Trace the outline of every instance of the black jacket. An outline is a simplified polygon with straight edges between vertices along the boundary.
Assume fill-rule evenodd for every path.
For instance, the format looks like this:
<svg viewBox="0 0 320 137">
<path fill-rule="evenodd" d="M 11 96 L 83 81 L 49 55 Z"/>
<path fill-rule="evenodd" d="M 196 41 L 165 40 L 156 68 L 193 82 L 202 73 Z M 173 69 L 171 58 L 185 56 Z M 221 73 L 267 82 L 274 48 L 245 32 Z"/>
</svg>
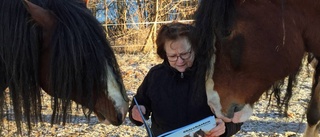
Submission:
<svg viewBox="0 0 320 137">
<path fill-rule="evenodd" d="M 210 108 L 207 104 L 207 100 L 205 92 L 200 93 L 203 100 L 195 102 L 192 96 L 192 92 L 194 87 L 193 85 L 195 77 L 196 68 L 193 67 L 188 69 L 183 73 L 178 72 L 177 70 L 171 67 L 167 62 L 163 62 L 163 63 L 153 67 L 149 71 L 139 88 L 135 97 L 140 105 L 144 105 L 148 111 L 144 117 L 148 119 L 151 113 L 151 120 L 152 124 L 151 129 L 154 135 L 157 136 L 161 134 L 180 127 L 184 126 L 202 119 L 213 114 Z M 226 126 L 231 125 L 230 129 L 235 131 L 230 131 L 227 129 L 226 135 L 230 133 L 229 137 L 239 131 L 242 124 L 236 124 L 230 123 Z M 133 100 L 129 109 L 129 117 L 132 122 L 137 125 L 142 125 L 143 123 L 136 121 L 132 119 L 131 110 L 135 104 Z"/>
</svg>

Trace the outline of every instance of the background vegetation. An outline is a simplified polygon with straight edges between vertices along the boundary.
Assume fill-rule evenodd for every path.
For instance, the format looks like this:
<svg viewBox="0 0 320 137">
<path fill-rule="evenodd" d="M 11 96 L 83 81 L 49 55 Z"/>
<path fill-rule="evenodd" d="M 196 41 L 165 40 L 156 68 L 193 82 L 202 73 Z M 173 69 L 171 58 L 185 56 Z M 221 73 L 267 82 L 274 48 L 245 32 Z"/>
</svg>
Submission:
<svg viewBox="0 0 320 137">
<path fill-rule="evenodd" d="M 87 6 L 98 19 L 102 23 L 106 30 L 108 38 L 115 51 L 122 52 L 133 52 L 150 51 L 151 48 L 153 50 L 156 33 L 158 29 L 161 25 L 165 23 L 169 23 L 175 20 L 182 22 L 191 23 L 193 18 L 193 15 L 196 9 L 198 4 L 198 0 L 87 0 Z"/>
</svg>

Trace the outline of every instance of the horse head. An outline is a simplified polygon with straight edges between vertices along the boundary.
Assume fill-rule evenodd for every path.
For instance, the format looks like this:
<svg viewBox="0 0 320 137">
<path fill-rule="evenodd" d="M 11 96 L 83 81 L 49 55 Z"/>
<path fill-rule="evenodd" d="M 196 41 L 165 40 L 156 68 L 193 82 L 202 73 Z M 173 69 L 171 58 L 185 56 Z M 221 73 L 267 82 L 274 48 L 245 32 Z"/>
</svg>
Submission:
<svg viewBox="0 0 320 137">
<path fill-rule="evenodd" d="M 58 98 L 63 102 L 60 107 L 65 111 L 61 113 L 66 114 L 66 109 L 70 104 L 70 99 L 84 107 L 89 109 L 89 113 L 94 112 L 100 121 L 106 124 L 121 125 L 125 118 L 128 108 L 128 98 L 123 83 L 118 64 L 110 45 L 106 39 L 105 32 L 100 24 L 83 5 L 77 1 L 61 1 L 57 0 L 48 2 L 45 9 L 26 0 L 24 2 L 27 11 L 31 14 L 32 19 L 42 28 L 42 33 L 40 36 L 42 40 L 42 44 L 39 57 L 40 63 L 39 69 L 40 83 L 41 88 L 54 98 L 53 121 L 58 109 Z"/>
<path fill-rule="evenodd" d="M 252 1 L 228 1 L 223 0 L 211 1 L 201 1 L 201 2 L 196 14 L 196 35 L 198 38 L 197 56 L 200 61 L 199 66 L 199 79 L 204 79 L 206 85 L 204 90 L 207 92 L 208 104 L 217 116 L 227 121 L 232 121 L 236 123 L 246 121 L 252 115 L 254 103 L 259 100 L 260 96 L 271 87 L 273 83 L 297 71 L 304 53 L 303 41 L 296 27 L 296 22 L 284 21 L 281 9 L 281 1 L 273 5 L 265 1 L 261 1 L 257 3 Z M 269 10 L 271 6 L 273 10 L 264 14 L 262 9 Z M 287 28 L 292 29 L 284 29 L 284 22 Z M 267 22 L 272 18 L 272 23 Z"/>
</svg>

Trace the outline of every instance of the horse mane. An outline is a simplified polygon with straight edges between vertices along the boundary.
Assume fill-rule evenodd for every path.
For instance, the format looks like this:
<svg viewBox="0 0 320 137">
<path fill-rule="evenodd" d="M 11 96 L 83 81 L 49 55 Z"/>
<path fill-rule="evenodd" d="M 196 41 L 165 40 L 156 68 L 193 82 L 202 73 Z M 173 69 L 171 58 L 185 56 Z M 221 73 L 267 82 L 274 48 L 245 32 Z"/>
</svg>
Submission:
<svg viewBox="0 0 320 137">
<path fill-rule="evenodd" d="M 288 114 L 287 111 L 288 113 L 289 102 L 292 96 L 292 94 L 293 86 L 296 84 L 297 76 L 295 73 L 294 75 L 290 75 L 288 78 L 288 83 L 285 83 L 285 79 L 280 80 L 278 81 L 273 85 L 271 87 L 266 93 L 266 94 L 269 99 L 268 104 L 266 109 L 267 111 L 271 104 L 271 100 L 273 99 L 273 96 L 276 100 L 276 105 L 280 114 L 282 114 L 285 116 L 289 115 Z M 286 89 L 283 93 L 281 89 L 283 88 L 287 88 Z M 282 97 L 282 93 L 283 95 L 284 93 L 284 97 Z M 283 111 L 283 107 L 284 105 L 284 109 Z M 286 84 L 288 85 L 285 85 Z"/>
<path fill-rule="evenodd" d="M 85 6 L 82 0 L 32 0 L 31 2 L 51 11 L 57 18 L 56 28 L 52 36 L 50 48 L 52 52 L 52 56 L 50 61 L 51 67 L 49 80 L 50 90 L 54 92 L 53 105 L 53 111 L 51 123 L 62 121 L 64 125 L 68 115 L 71 111 L 71 102 L 70 97 L 73 96 L 81 97 L 87 100 L 86 108 L 93 110 L 95 102 L 92 97 L 94 93 L 103 92 L 107 95 L 107 86 L 108 74 L 108 65 L 112 69 L 118 84 L 121 85 L 122 94 L 125 94 L 119 67 L 116 61 L 116 58 L 110 45 L 107 40 L 105 32 L 102 26 Z M 0 94 L 0 117 L 5 116 L 9 117 L 11 113 L 11 108 L 6 108 L 12 104 L 14 117 L 18 130 L 21 134 L 21 121 L 26 120 L 30 134 L 31 128 L 31 122 L 35 122 L 42 121 L 41 116 L 41 91 L 39 79 L 39 57 L 43 40 L 41 28 L 32 19 L 23 4 L 22 0 L 1 0 L 0 5 L 0 74 L 0 87 L 2 91 Z M 7 94 L 4 90 L 9 86 L 11 103 L 5 101 Z M 84 113 L 88 118 L 92 111 L 88 111 Z M 1 119 L 0 124 L 0 131 L 3 126 L 3 122 Z M 72 91 L 76 94 L 71 96 Z"/>
<path fill-rule="evenodd" d="M 235 15 L 235 4 L 233 0 L 202 0 L 195 14 L 195 24 L 196 28 L 194 33 L 195 37 L 194 43 L 196 47 L 196 59 L 198 67 L 198 70 L 196 74 L 197 79 L 195 82 L 195 90 L 194 96 L 197 101 L 201 101 L 200 97 L 197 93 L 205 91 L 205 86 L 204 86 L 207 70 L 213 67 L 210 60 L 215 53 L 215 48 L 216 42 L 226 37 L 230 34 L 230 30 L 232 26 L 233 19 Z"/>
<path fill-rule="evenodd" d="M 266 93 L 269 98 L 268 104 L 266 109 L 267 111 L 270 105 L 271 105 L 271 101 L 273 97 L 276 99 L 276 104 L 280 114 L 283 114 L 284 116 L 288 116 L 288 113 L 289 103 L 292 96 L 293 87 L 297 85 L 297 81 L 299 77 L 299 76 L 302 72 L 303 67 L 308 65 L 312 60 L 313 59 L 309 60 L 305 59 L 307 60 L 306 63 L 304 63 L 304 59 L 301 63 L 299 68 L 296 73 L 294 73 L 288 76 L 287 78 L 287 82 L 285 82 L 285 79 L 282 79 L 278 81 L 274 84 L 271 87 Z M 285 88 L 284 93 L 280 89 Z M 310 55 L 305 55 L 306 57 L 310 57 Z M 284 97 L 283 95 L 284 94 Z"/>
<path fill-rule="evenodd" d="M 38 74 L 39 59 L 38 56 L 39 55 L 40 39 L 39 33 L 41 30 L 31 21 L 29 16 L 21 1 L 19 0 L 2 0 L 0 3 L 0 49 L 1 55 L 0 65 L 1 73 L 0 71 L 1 83 L 0 87 L 1 92 L 0 99 L 1 100 L 0 107 L 1 112 L 0 113 L 1 118 L 5 117 L 5 116 L 9 118 L 12 110 L 13 109 L 14 116 L 18 131 L 21 133 L 21 121 L 26 119 L 29 130 L 31 127 L 31 121 L 41 121 L 41 98 Z M 5 101 L 6 96 L 10 96 L 12 102 Z M 5 89 L 9 86 L 10 94 L 5 93 Z M 3 122 L 1 119 L 0 126 L 3 127 Z M 13 107 L 8 107 L 10 103 Z"/>
<path fill-rule="evenodd" d="M 93 111 L 95 102 L 92 97 L 93 97 L 95 91 L 95 96 L 99 92 L 103 92 L 108 96 L 108 87 L 107 86 L 108 74 L 107 66 L 110 66 L 115 75 L 117 81 L 122 91 L 125 90 L 123 85 L 119 67 L 116 62 L 116 58 L 110 45 L 106 38 L 106 34 L 103 28 L 96 18 L 91 14 L 90 10 L 86 9 L 81 0 L 55 0 L 49 2 L 47 6 L 49 10 L 53 12 L 57 19 L 56 28 L 52 38 L 52 51 L 50 77 L 51 83 L 50 90 L 54 92 L 55 97 L 59 96 L 61 99 L 54 98 L 54 110 L 52 118 L 52 123 L 57 115 L 59 118 L 59 108 L 62 108 L 63 123 L 65 122 L 68 108 L 70 105 L 70 94 L 73 90 L 77 96 L 86 98 L 87 102 L 86 107 Z M 84 114 L 88 116 L 93 112 L 89 111 Z"/>
</svg>

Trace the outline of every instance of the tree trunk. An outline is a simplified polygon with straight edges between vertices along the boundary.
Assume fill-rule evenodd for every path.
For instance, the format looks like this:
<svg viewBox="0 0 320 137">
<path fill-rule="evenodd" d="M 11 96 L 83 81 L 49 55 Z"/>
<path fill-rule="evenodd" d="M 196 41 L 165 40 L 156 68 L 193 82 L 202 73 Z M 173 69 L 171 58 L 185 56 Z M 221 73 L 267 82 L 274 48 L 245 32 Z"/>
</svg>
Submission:
<svg viewBox="0 0 320 137">
<path fill-rule="evenodd" d="M 117 0 L 118 14 L 118 21 L 117 23 L 121 25 L 118 25 L 118 30 L 121 34 L 122 33 L 127 29 L 126 27 L 126 23 L 125 25 L 127 18 L 127 5 L 125 0 Z"/>
<path fill-rule="evenodd" d="M 158 0 L 154 0 L 154 4 L 155 3 L 153 7 L 154 7 L 153 10 L 154 15 L 153 22 L 154 22 L 152 27 L 151 27 L 147 37 L 143 48 L 142 47 L 142 51 L 149 51 L 149 48 L 146 48 L 147 46 L 152 43 L 152 45 L 154 45 L 154 43 L 156 35 L 157 27 L 156 27 L 158 19 L 158 11 L 157 13 L 159 4 L 158 2 L 159 2 Z M 154 48 L 154 46 L 148 46 L 151 48 Z M 150 42 L 151 40 L 151 43 Z"/>
</svg>

